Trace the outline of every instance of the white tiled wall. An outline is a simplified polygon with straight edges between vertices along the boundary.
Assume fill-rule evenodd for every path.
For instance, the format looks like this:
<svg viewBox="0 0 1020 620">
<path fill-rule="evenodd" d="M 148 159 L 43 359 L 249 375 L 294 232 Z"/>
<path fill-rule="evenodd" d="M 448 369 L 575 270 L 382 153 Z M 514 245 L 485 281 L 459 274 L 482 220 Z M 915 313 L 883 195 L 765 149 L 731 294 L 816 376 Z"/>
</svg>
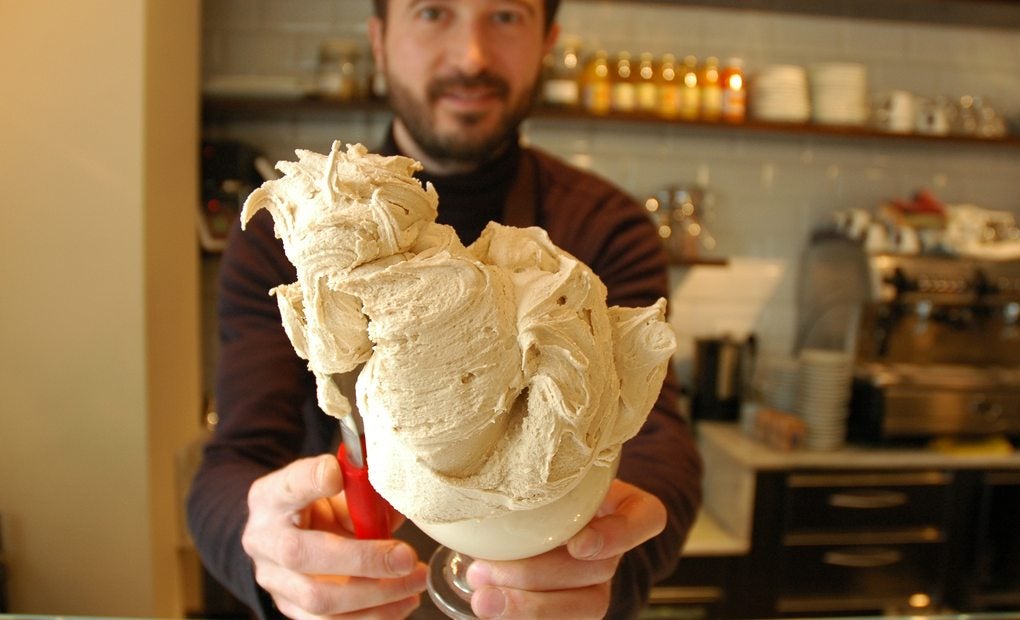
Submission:
<svg viewBox="0 0 1020 620">
<path fill-rule="evenodd" d="M 572 160 L 582 161 L 639 197 L 671 182 L 707 182 L 716 199 L 706 224 L 719 242 L 719 253 L 790 260 L 788 275 L 760 324 L 765 349 L 783 350 L 792 342 L 796 262 L 810 230 L 835 210 L 873 206 L 889 198 L 906 197 L 919 188 L 929 188 L 946 202 L 967 202 L 1020 214 L 1020 148 L 1003 146 L 911 141 L 854 141 L 812 136 L 785 136 L 709 131 L 690 127 L 534 120 L 525 125 L 529 141 Z M 872 92 L 904 87 L 924 96 L 981 94 L 1020 126 L 1020 30 L 815 16 L 661 4 L 566 0 L 559 16 L 565 33 L 582 33 L 590 45 L 615 50 L 742 57 L 749 71 L 771 62 L 807 63 L 826 60 L 847 60 L 867 63 Z M 203 72 L 206 76 L 308 74 L 314 70 L 319 41 L 336 36 L 364 37 L 370 0 L 205 0 Z M 325 120 L 240 121 L 217 126 L 214 135 L 240 138 L 261 147 L 272 159 L 292 158 L 293 148 L 327 149 L 333 138 L 374 144 L 385 130 L 386 115 L 363 114 Z"/>
</svg>

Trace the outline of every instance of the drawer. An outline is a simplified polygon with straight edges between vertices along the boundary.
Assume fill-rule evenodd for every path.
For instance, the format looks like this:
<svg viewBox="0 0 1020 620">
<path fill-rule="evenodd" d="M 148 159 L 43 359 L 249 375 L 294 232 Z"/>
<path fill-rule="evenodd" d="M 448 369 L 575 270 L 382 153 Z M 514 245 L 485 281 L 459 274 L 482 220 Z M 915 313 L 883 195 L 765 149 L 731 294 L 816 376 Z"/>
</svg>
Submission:
<svg viewBox="0 0 1020 620">
<path fill-rule="evenodd" d="M 777 604 L 779 611 L 826 611 L 878 609 L 893 605 L 901 605 L 913 595 L 924 592 L 933 601 L 941 601 L 942 593 L 939 589 L 945 564 L 944 545 L 933 543 L 909 544 L 784 547 L 781 551 L 779 593 Z"/>
<path fill-rule="evenodd" d="M 943 524 L 946 518 L 952 475 L 939 471 L 910 471 L 906 472 L 799 473 L 787 476 L 786 532 L 807 530 L 845 530 L 909 528 Z"/>
</svg>

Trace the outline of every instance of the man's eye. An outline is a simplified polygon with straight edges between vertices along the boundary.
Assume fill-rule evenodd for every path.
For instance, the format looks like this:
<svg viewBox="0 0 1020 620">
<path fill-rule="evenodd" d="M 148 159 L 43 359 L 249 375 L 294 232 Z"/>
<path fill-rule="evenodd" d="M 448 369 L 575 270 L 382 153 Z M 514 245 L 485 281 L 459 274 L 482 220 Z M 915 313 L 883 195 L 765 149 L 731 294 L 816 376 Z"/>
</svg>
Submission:
<svg viewBox="0 0 1020 620">
<path fill-rule="evenodd" d="M 522 22 L 522 17 L 519 13 L 511 11 L 501 11 L 494 14 L 493 19 L 495 22 L 503 24 L 514 24 Z"/>
<path fill-rule="evenodd" d="M 426 7 L 421 9 L 418 13 L 419 18 L 425 21 L 435 22 L 440 20 L 443 14 L 443 10 L 437 7 Z"/>
</svg>

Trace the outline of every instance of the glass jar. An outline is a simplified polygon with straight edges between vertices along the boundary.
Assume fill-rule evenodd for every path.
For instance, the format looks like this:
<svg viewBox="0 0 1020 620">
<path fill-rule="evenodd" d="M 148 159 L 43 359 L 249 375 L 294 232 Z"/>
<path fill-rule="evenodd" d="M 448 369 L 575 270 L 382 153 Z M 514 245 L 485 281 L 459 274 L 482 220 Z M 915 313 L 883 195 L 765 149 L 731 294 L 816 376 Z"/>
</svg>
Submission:
<svg viewBox="0 0 1020 620">
<path fill-rule="evenodd" d="M 680 115 L 681 108 L 682 78 L 678 71 L 675 55 L 667 53 L 663 55 L 660 61 L 657 81 L 658 93 L 658 113 L 662 116 L 668 118 L 674 118 Z"/>
<path fill-rule="evenodd" d="M 720 119 L 722 108 L 722 92 L 721 73 L 718 58 L 709 56 L 702 65 L 698 75 L 701 94 L 700 119 L 708 121 L 716 121 Z"/>
<path fill-rule="evenodd" d="M 645 199 L 645 208 L 656 227 L 659 236 L 665 248 L 668 252 L 672 251 L 670 247 L 672 231 L 672 193 L 670 189 L 666 188 Z"/>
<path fill-rule="evenodd" d="M 574 107 L 580 105 L 580 81 L 582 69 L 580 61 L 581 45 L 579 39 L 565 38 L 546 59 L 542 90 L 542 100 L 547 105 L 555 107 Z"/>
<path fill-rule="evenodd" d="M 612 81 L 611 111 L 624 113 L 636 111 L 637 106 L 637 73 L 632 63 L 630 52 L 622 51 L 615 58 L 615 70 Z"/>
<path fill-rule="evenodd" d="M 701 103 L 701 93 L 696 56 L 689 55 L 684 58 L 680 71 L 682 85 L 680 115 L 684 120 L 696 120 L 700 117 Z"/>
<path fill-rule="evenodd" d="M 597 114 L 606 114 L 611 110 L 612 96 L 612 83 L 611 79 L 608 53 L 604 50 L 597 50 L 587 62 L 581 78 L 581 99 L 583 107 L 590 112 Z"/>
<path fill-rule="evenodd" d="M 319 95 L 327 98 L 348 101 L 362 97 L 365 93 L 365 79 L 360 46 L 358 42 L 347 39 L 329 39 L 320 44 L 317 83 Z"/>
<path fill-rule="evenodd" d="M 695 186 L 680 186 L 671 188 L 671 207 L 670 211 L 672 231 L 668 247 L 671 255 L 678 260 L 685 261 L 696 260 L 699 256 L 703 246 L 707 248 L 711 246 L 711 242 L 701 222 L 702 215 L 701 211 L 704 198 L 704 190 Z"/>
<path fill-rule="evenodd" d="M 721 73 L 722 96 L 721 105 L 721 116 L 724 121 L 734 123 L 740 123 L 744 121 L 746 116 L 746 85 L 744 79 L 742 58 L 731 58 L 727 62 Z"/>
<path fill-rule="evenodd" d="M 639 62 L 636 79 L 636 106 L 638 111 L 645 113 L 654 114 L 658 109 L 659 91 L 656 67 L 652 53 L 642 53 L 639 57 Z"/>
</svg>

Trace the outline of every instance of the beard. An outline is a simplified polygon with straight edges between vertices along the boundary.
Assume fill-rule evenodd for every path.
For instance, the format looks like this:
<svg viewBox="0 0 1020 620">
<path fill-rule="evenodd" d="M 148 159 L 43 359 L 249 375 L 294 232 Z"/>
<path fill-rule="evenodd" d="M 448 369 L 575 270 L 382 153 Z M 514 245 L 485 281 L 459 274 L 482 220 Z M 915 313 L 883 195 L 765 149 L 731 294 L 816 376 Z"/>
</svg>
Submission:
<svg viewBox="0 0 1020 620">
<path fill-rule="evenodd" d="M 400 119 L 415 142 L 429 157 L 439 161 L 463 163 L 474 163 L 488 160 L 498 153 L 515 135 L 520 124 L 530 112 L 537 84 L 537 77 L 515 102 L 510 99 L 510 87 L 504 79 L 487 72 L 473 76 L 457 75 L 449 77 L 432 79 L 427 85 L 425 102 L 421 100 L 402 84 L 388 76 L 388 101 L 395 115 Z M 457 119 L 459 128 L 444 132 L 438 129 L 434 114 L 434 104 L 449 88 L 469 88 L 474 87 L 487 88 L 507 104 L 496 125 L 491 131 L 476 129 L 485 119 L 481 114 L 458 114 Z"/>
</svg>

